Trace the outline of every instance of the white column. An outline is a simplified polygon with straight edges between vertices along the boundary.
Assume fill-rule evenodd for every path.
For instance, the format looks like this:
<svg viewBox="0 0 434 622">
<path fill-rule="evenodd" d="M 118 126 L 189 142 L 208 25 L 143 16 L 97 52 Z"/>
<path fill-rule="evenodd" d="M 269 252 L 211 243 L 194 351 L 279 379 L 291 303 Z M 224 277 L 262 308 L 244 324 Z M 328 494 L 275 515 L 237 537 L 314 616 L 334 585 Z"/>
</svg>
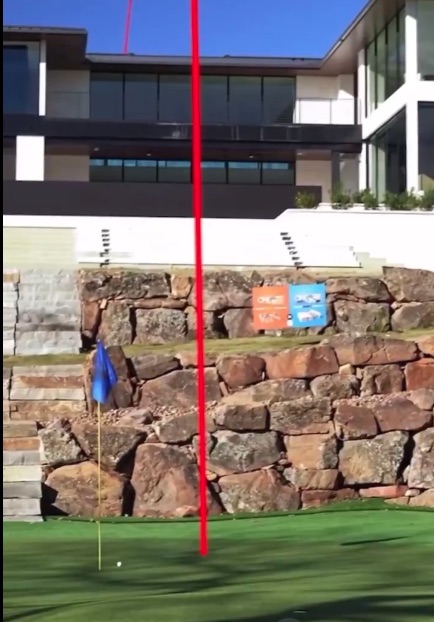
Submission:
<svg viewBox="0 0 434 622">
<path fill-rule="evenodd" d="M 47 74 L 46 51 L 46 41 L 44 40 L 40 42 L 39 63 L 39 115 L 46 115 L 46 84 Z"/>
<path fill-rule="evenodd" d="M 21 181 L 44 181 L 45 157 L 45 138 L 42 136 L 16 136 L 16 180 Z"/>
<path fill-rule="evenodd" d="M 417 0 L 406 0 L 405 35 L 406 67 L 407 100 L 406 107 L 406 132 L 407 152 L 406 156 L 407 188 L 408 191 L 417 191 L 419 188 L 419 134 L 418 111 L 417 88 L 419 80 L 418 67 L 418 39 L 417 16 Z"/>
</svg>

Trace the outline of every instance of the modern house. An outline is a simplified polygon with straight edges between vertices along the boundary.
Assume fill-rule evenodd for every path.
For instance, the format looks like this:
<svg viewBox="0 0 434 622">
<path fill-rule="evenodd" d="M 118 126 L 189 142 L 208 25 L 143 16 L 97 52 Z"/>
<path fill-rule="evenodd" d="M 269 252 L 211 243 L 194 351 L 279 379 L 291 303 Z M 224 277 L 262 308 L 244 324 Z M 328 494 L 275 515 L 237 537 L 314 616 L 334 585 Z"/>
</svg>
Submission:
<svg viewBox="0 0 434 622">
<path fill-rule="evenodd" d="M 209 219 L 232 219 L 235 232 L 235 221 L 256 222 L 259 236 L 252 245 L 257 254 L 260 235 L 265 235 L 265 220 L 274 221 L 295 206 L 295 195 L 301 190 L 315 195 L 319 201 L 329 202 L 331 190 L 339 185 L 352 192 L 370 187 L 381 201 L 386 191 L 427 190 L 434 185 L 434 0 L 371 0 L 324 58 L 202 58 L 204 215 Z M 173 236 L 179 234 L 180 219 L 191 217 L 191 174 L 190 58 L 87 53 L 87 32 L 79 29 L 6 26 L 3 31 L 3 196 L 7 227 L 35 227 L 33 217 L 91 217 L 85 228 L 99 230 L 99 239 L 111 227 L 97 218 L 146 218 L 151 238 L 173 229 Z M 283 265 L 290 260 L 284 244 L 282 253 L 274 259 L 234 261 L 235 265 Z M 171 256 L 161 263 L 185 263 Z M 285 225 L 277 234 L 289 241 Z M 134 263 L 160 263 L 154 257 Z M 241 237 L 237 229 L 234 240 Z"/>
</svg>

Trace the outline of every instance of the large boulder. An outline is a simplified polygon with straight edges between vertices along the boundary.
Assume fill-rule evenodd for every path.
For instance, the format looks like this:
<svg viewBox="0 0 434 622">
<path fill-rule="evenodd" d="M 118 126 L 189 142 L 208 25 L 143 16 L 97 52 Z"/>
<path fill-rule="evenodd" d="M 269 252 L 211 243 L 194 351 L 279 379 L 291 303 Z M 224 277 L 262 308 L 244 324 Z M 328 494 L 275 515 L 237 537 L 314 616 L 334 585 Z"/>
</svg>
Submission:
<svg viewBox="0 0 434 622">
<path fill-rule="evenodd" d="M 300 469 L 311 469 L 315 470 L 332 469 L 336 469 L 338 464 L 337 445 L 336 437 L 334 435 L 316 434 L 311 435 L 293 436 L 285 437 L 285 442 L 288 462 L 294 467 Z"/>
<path fill-rule="evenodd" d="M 132 357 L 131 360 L 136 376 L 141 380 L 148 380 L 153 379 L 180 368 L 179 360 L 172 356 L 172 355 L 160 353 L 152 353 Z"/>
<path fill-rule="evenodd" d="M 147 381 L 142 390 L 140 404 L 143 406 L 149 406 L 153 405 L 166 407 L 185 408 L 190 408 L 196 405 L 197 401 L 197 371 L 188 369 L 171 372 L 161 377 Z M 216 401 L 220 399 L 221 395 L 218 378 L 216 370 L 212 368 L 205 369 L 205 381 L 206 397 L 207 401 Z"/>
<path fill-rule="evenodd" d="M 221 490 L 220 497 L 226 511 L 231 514 L 247 512 L 265 512 L 298 510 L 300 506 L 300 495 L 294 488 L 283 484 L 275 471 L 271 470 L 262 470 L 249 473 L 230 475 L 220 478 L 219 485 Z"/>
<path fill-rule="evenodd" d="M 339 277 L 337 278 L 330 278 L 326 280 L 327 295 L 336 297 L 336 299 L 347 298 L 345 299 L 360 300 L 367 302 L 389 302 L 391 297 L 385 284 L 380 279 L 367 277 Z"/>
<path fill-rule="evenodd" d="M 353 485 L 376 484 L 380 485 L 395 484 L 399 476 L 400 470 L 404 457 L 404 453 L 408 438 L 408 432 L 394 431 L 379 435 L 373 439 L 345 441 L 339 455 L 339 467 L 347 485 Z"/>
<path fill-rule="evenodd" d="M 203 295 L 204 311 L 222 311 L 230 306 L 226 295 L 222 290 L 219 281 L 219 272 L 210 271 L 204 273 L 204 283 Z M 191 307 L 196 307 L 196 285 L 194 284 L 188 300 Z"/>
<path fill-rule="evenodd" d="M 426 270 L 413 269 L 393 267 L 383 267 L 384 280 L 390 292 L 395 300 L 399 302 L 423 302 L 434 301 L 434 272 Z"/>
<path fill-rule="evenodd" d="M 251 307 L 252 305 L 252 288 L 260 285 L 262 280 L 256 272 L 251 275 L 247 275 L 237 271 L 224 271 L 219 273 L 218 279 L 221 290 L 227 299 L 230 307 L 236 308 Z"/>
<path fill-rule="evenodd" d="M 353 375 L 334 374 L 318 376 L 311 381 L 310 388 L 315 398 L 327 397 L 333 400 L 348 399 L 359 393 L 359 380 Z"/>
<path fill-rule="evenodd" d="M 80 298 L 85 301 L 100 301 L 106 299 L 110 300 L 119 299 L 129 299 L 136 300 L 148 298 L 168 297 L 170 293 L 169 276 L 163 272 L 130 272 L 126 270 L 121 270 L 114 272 L 101 270 L 81 271 L 81 279 Z"/>
<path fill-rule="evenodd" d="M 276 432 L 268 432 L 260 434 L 252 432 L 242 434 L 232 431 L 225 431 L 219 431 L 214 434 L 215 443 L 210 452 L 208 466 L 209 470 L 219 475 L 248 472 L 260 469 L 264 467 L 271 466 L 279 460 L 280 454 Z"/>
<path fill-rule="evenodd" d="M 45 427 L 39 430 L 38 434 L 41 442 L 41 459 L 42 463 L 48 466 L 55 467 L 77 463 L 85 460 L 86 458 L 80 446 L 71 431 L 71 426 L 69 420 L 56 420 Z"/>
<path fill-rule="evenodd" d="M 56 511 L 63 514 L 75 516 L 98 517 L 98 466 L 91 462 L 83 462 L 79 464 L 63 466 L 54 470 L 48 475 L 43 488 L 44 501 Z M 101 497 L 102 517 L 122 516 L 124 499 L 125 481 L 120 475 L 101 471 Z"/>
<path fill-rule="evenodd" d="M 227 403 L 225 398 L 218 403 L 213 412 L 214 421 L 220 427 L 235 431 L 266 431 L 268 420 L 268 412 L 266 407 L 261 404 L 244 403 L 236 404 Z"/>
<path fill-rule="evenodd" d="M 429 335 L 421 337 L 417 339 L 417 344 L 420 351 L 425 355 L 429 357 L 434 357 L 434 333 L 433 335 Z"/>
<path fill-rule="evenodd" d="M 335 427 L 338 438 L 346 440 L 352 440 L 370 438 L 376 436 L 378 432 L 378 425 L 371 409 L 358 404 L 345 401 L 341 401 L 337 406 L 334 418 Z"/>
<path fill-rule="evenodd" d="M 179 274 L 175 274 L 170 276 L 171 296 L 176 299 L 188 299 L 193 287 L 193 281 L 192 277 L 185 275 Z"/>
<path fill-rule="evenodd" d="M 326 469 L 322 470 L 308 469 L 304 469 L 291 467 L 284 470 L 283 474 L 286 480 L 298 489 L 311 490 L 317 489 L 324 490 L 333 490 L 338 487 L 339 477 L 339 471 L 336 469 Z"/>
<path fill-rule="evenodd" d="M 434 489 L 426 490 L 419 495 L 414 497 L 410 499 L 410 505 L 414 507 L 434 508 Z"/>
<path fill-rule="evenodd" d="M 210 339 L 214 338 L 217 339 L 225 336 L 225 330 L 223 322 L 218 312 L 210 311 L 205 311 L 203 315 L 204 325 L 204 334 L 205 338 Z M 187 324 L 187 335 L 189 339 L 195 339 L 197 335 L 197 313 L 195 308 L 191 306 L 188 306 L 185 311 Z"/>
<path fill-rule="evenodd" d="M 433 417 L 432 412 L 421 409 L 417 406 L 409 399 L 403 396 L 392 396 L 384 401 L 373 404 L 372 409 L 374 415 L 378 423 L 381 432 L 389 432 L 394 430 L 417 431 L 421 430 L 431 425 Z"/>
<path fill-rule="evenodd" d="M 137 449 L 134 469 L 131 482 L 135 492 L 134 511 L 134 516 L 142 516 L 171 517 L 191 515 L 196 515 L 199 510 L 198 470 L 195 461 L 182 449 L 162 444 L 144 444 Z M 210 493 L 208 493 L 208 511 L 212 514 L 220 513 L 221 509 Z"/>
<path fill-rule="evenodd" d="M 356 302 L 348 300 L 339 300 L 334 303 L 334 309 L 336 320 L 336 324 L 338 331 L 348 333 L 385 332 L 390 329 L 390 308 L 388 304 L 384 303 L 372 303 Z"/>
<path fill-rule="evenodd" d="M 307 347 L 288 350 L 264 356 L 266 363 L 266 370 L 268 378 L 272 379 L 287 378 L 314 378 L 321 375 L 338 373 L 339 367 L 335 353 L 329 346 L 319 346 Z"/>
<path fill-rule="evenodd" d="M 184 443 L 192 440 L 193 436 L 198 433 L 198 417 L 197 413 L 194 409 L 192 412 L 178 414 L 167 417 L 156 423 L 153 426 L 160 442 L 169 444 L 176 443 Z M 207 430 L 212 433 L 215 428 L 214 422 L 211 416 L 207 416 Z"/>
<path fill-rule="evenodd" d="M 391 322 L 392 330 L 401 332 L 417 329 L 422 329 L 434 327 L 434 302 L 426 302 L 422 303 L 414 302 L 401 305 L 393 314 Z"/>
<path fill-rule="evenodd" d="M 135 343 L 140 344 L 161 344 L 177 342 L 184 340 L 187 332 L 187 324 L 186 317 L 183 311 L 174 309 L 166 309 L 160 308 L 150 310 L 140 309 L 136 309 L 136 332 Z"/>
<path fill-rule="evenodd" d="M 364 368 L 361 386 L 361 394 L 365 396 L 380 394 L 396 393 L 402 391 L 404 386 L 404 376 L 399 365 L 395 364 L 389 365 L 372 365 Z"/>
<path fill-rule="evenodd" d="M 225 312 L 223 319 L 225 329 L 229 338 L 247 338 L 256 336 L 258 332 L 253 325 L 253 314 L 251 308 L 230 308 Z"/>
<path fill-rule="evenodd" d="M 434 359 L 430 358 L 424 358 L 407 364 L 405 368 L 406 388 L 410 391 L 423 388 L 428 389 L 434 389 Z"/>
<path fill-rule="evenodd" d="M 430 488 L 434 489 L 434 428 L 429 428 L 415 435 L 414 440 L 415 445 L 411 462 L 408 474 L 408 486 L 412 488 L 419 488 L 426 489 Z"/>
<path fill-rule="evenodd" d="M 317 399 L 309 397 L 305 397 L 297 400 L 282 402 L 276 402 L 270 406 L 270 425 L 271 429 L 288 435 L 313 434 L 326 434 L 330 431 L 331 421 L 331 402 L 329 398 L 323 398 Z"/>
<path fill-rule="evenodd" d="M 138 445 L 146 439 L 146 432 L 142 429 L 138 429 L 123 425 L 108 425 L 104 424 L 101 428 L 101 462 L 104 467 L 113 469 L 118 468 L 122 468 L 122 462 L 131 456 Z M 72 432 L 82 448 L 88 457 L 96 461 L 98 460 L 98 426 L 92 423 L 78 422 L 74 422 L 72 426 Z"/>
<path fill-rule="evenodd" d="M 301 398 L 311 395 L 309 390 L 307 381 L 302 379 L 282 379 L 280 380 L 267 380 L 242 390 L 232 395 L 228 399 L 228 403 L 245 403 L 249 402 L 256 403 L 271 403 L 279 401 L 284 401 Z"/>
<path fill-rule="evenodd" d="M 250 355 L 223 355 L 217 359 L 217 370 L 220 376 L 222 377 L 229 389 L 237 389 L 246 387 L 259 382 L 263 379 L 263 374 L 265 366 L 265 362 L 261 357 Z"/>
<path fill-rule="evenodd" d="M 336 354 L 340 366 L 349 364 L 354 366 L 377 365 L 384 365 L 394 363 L 399 363 L 416 360 L 418 356 L 418 349 L 415 342 L 398 339 L 387 338 L 371 335 L 365 335 L 357 337 L 352 337 L 348 335 L 337 335 L 326 339 L 322 342 L 327 344 L 333 348 Z"/>
<path fill-rule="evenodd" d="M 131 308 L 126 302 L 110 302 L 102 313 L 98 334 L 98 339 L 102 340 L 106 346 L 117 345 L 128 345 L 132 343 L 133 333 L 131 318 Z"/>
</svg>

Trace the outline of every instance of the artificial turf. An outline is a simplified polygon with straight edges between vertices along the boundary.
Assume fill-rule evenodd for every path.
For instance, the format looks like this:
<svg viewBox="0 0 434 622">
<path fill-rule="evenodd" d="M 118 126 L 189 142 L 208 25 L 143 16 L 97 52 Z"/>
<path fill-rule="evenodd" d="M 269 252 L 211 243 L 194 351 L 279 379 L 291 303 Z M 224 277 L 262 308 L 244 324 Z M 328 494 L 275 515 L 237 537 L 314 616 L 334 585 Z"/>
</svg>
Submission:
<svg viewBox="0 0 434 622">
<path fill-rule="evenodd" d="M 59 521 L 36 524 L 4 524 L 4 621 L 12 622 L 290 622 L 432 622 L 434 618 L 434 514 L 430 512 L 369 510 L 337 511 L 243 520 L 210 522 L 210 555 L 201 559 L 197 553 L 197 524 L 192 522 L 162 523 L 103 524 L 103 572 L 97 570 L 96 523 Z"/>
</svg>

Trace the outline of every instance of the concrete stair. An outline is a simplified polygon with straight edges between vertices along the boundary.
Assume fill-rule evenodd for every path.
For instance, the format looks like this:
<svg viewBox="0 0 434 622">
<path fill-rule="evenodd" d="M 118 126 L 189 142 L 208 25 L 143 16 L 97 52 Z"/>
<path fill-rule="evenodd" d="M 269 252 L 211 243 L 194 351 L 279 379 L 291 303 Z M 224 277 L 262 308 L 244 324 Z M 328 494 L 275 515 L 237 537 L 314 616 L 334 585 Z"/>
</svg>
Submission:
<svg viewBox="0 0 434 622">
<path fill-rule="evenodd" d="M 41 507 L 42 486 L 41 481 L 42 475 L 40 445 L 36 423 L 28 421 L 18 422 L 3 421 L 3 521 L 42 522 Z"/>
</svg>

